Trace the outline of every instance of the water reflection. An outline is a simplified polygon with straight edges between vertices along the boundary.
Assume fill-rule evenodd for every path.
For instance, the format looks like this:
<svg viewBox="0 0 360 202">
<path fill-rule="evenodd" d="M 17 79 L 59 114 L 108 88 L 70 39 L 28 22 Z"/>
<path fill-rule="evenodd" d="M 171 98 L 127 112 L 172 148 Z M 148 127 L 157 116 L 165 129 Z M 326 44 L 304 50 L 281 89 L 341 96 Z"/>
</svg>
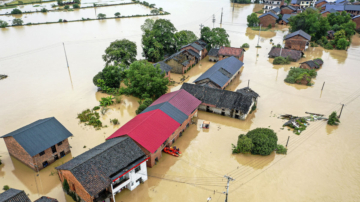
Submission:
<svg viewBox="0 0 360 202">
<path fill-rule="evenodd" d="M 333 133 L 338 127 L 339 126 L 333 126 L 326 124 L 326 133 L 329 135 Z"/>
<path fill-rule="evenodd" d="M 344 64 L 347 58 L 348 54 L 348 52 L 344 50 L 328 50 L 324 49 L 325 52 L 329 53 L 329 54 L 332 58 L 337 60 L 338 64 Z"/>
<path fill-rule="evenodd" d="M 238 163 L 244 166 L 246 166 L 250 167 L 254 169 L 262 169 L 266 166 L 270 164 L 275 158 L 276 153 L 274 152 L 267 156 L 256 155 L 248 154 L 233 154 L 233 158 L 235 158 Z M 239 169 L 241 169 L 240 167 Z"/>
</svg>

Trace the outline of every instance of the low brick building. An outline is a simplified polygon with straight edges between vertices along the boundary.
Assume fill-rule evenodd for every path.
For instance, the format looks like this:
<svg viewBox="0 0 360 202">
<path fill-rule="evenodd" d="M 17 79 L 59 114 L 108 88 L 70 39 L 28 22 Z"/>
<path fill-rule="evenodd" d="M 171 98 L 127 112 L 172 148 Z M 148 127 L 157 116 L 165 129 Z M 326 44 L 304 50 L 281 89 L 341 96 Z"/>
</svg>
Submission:
<svg viewBox="0 0 360 202">
<path fill-rule="evenodd" d="M 303 56 L 303 53 L 301 51 L 288 49 L 280 48 L 273 47 L 270 51 L 268 55 L 269 55 L 269 58 L 273 58 L 281 56 L 282 57 L 287 58 L 287 57 L 292 61 L 296 62 L 297 61 Z"/>
<path fill-rule="evenodd" d="M 320 59 L 316 59 L 308 61 L 301 63 L 300 64 L 300 68 L 307 69 L 318 69 L 323 65 L 323 61 Z"/>
<path fill-rule="evenodd" d="M 329 9 L 331 10 L 326 10 L 321 12 L 321 16 L 323 17 L 327 17 L 328 14 L 332 13 L 336 13 L 337 11 L 333 9 Z"/>
<path fill-rule="evenodd" d="M 239 74 L 242 67 L 243 67 L 244 63 L 232 56 L 232 57 L 227 58 L 218 62 L 215 64 L 194 81 L 194 83 L 198 85 L 211 87 L 214 88 L 222 89 L 226 88 L 235 77 Z"/>
<path fill-rule="evenodd" d="M 200 61 L 200 55 L 190 48 L 188 49 L 184 49 L 172 55 L 164 60 L 163 62 L 170 66 L 171 68 L 170 72 L 172 73 L 183 74 L 191 67 L 196 64 Z"/>
<path fill-rule="evenodd" d="M 307 48 L 311 39 L 311 36 L 303 31 L 302 30 L 298 30 L 285 36 L 284 41 L 285 39 L 285 48 L 296 50 L 303 51 Z"/>
<path fill-rule="evenodd" d="M 316 7 L 314 8 L 321 8 L 322 5 L 323 7 L 323 5 L 328 3 L 327 0 L 319 0 L 317 1 L 316 1 L 314 6 Z"/>
<path fill-rule="evenodd" d="M 201 101 L 201 105 L 199 106 L 199 110 L 200 110 L 234 118 L 237 119 L 245 120 L 248 115 L 253 107 L 257 102 L 258 94 L 248 88 L 241 89 L 235 92 L 202 86 L 188 83 L 184 83 L 181 88 L 185 90 L 195 97 Z"/>
<path fill-rule="evenodd" d="M 353 16 L 360 15 L 360 5 L 344 5 L 344 9 L 345 11 Z"/>
<path fill-rule="evenodd" d="M 207 48 L 206 50 L 206 45 L 207 45 L 204 41 L 200 40 L 198 40 L 194 42 L 186 45 L 180 48 L 182 49 L 179 50 L 192 50 L 196 52 L 196 53 L 200 55 L 200 60 L 206 57 L 208 53 Z"/>
<path fill-rule="evenodd" d="M 147 165 L 149 167 L 153 167 L 162 155 L 162 151 L 165 146 L 170 146 L 181 136 L 183 131 L 191 124 L 191 118 L 197 115 L 197 107 L 202 103 L 193 96 L 184 90 L 179 90 L 164 95 L 156 100 L 140 114 L 135 117 L 120 128 L 106 139 L 108 140 L 119 137 L 128 136 L 134 140 L 135 142 L 149 158 Z"/>
<path fill-rule="evenodd" d="M 213 48 L 209 51 L 208 55 L 209 57 L 209 61 L 211 61 L 215 62 L 219 61 L 219 57 L 218 52 L 219 52 L 219 48 Z"/>
<path fill-rule="evenodd" d="M 19 190 L 12 188 L 11 188 L 0 194 L 0 202 L 31 202 L 31 201 L 23 190 Z M 56 199 L 44 196 L 43 196 L 33 202 L 58 202 L 58 200 Z"/>
<path fill-rule="evenodd" d="M 170 82 L 171 78 L 171 71 L 172 67 L 166 64 L 165 62 L 161 61 L 159 62 L 154 64 L 154 67 L 159 67 L 161 69 L 161 73 L 164 73 L 165 75 L 164 77 L 168 78 Z"/>
<path fill-rule="evenodd" d="M 287 25 L 290 21 L 290 19 L 292 16 L 296 16 L 298 14 L 284 14 L 282 18 L 279 22 L 279 24 L 283 25 Z"/>
<path fill-rule="evenodd" d="M 10 155 L 17 159 L 28 166 L 34 170 L 40 170 L 44 168 L 60 158 L 61 158 L 70 152 L 70 148 L 68 138 L 73 135 L 59 122 L 53 117 L 50 118 L 42 119 L 21 128 L 6 135 L 2 136 L 4 140 Z"/>
<path fill-rule="evenodd" d="M 275 26 L 276 22 L 279 18 L 278 16 L 271 12 L 267 12 L 267 13 L 260 15 L 258 18 L 260 22 L 259 24 L 263 27 L 268 27 L 270 24 L 273 28 Z"/>
<path fill-rule="evenodd" d="M 354 17 L 353 16 L 352 21 L 356 23 L 356 30 L 360 31 L 360 15 L 358 15 Z"/>
<path fill-rule="evenodd" d="M 281 12 L 279 12 L 283 15 L 285 14 L 289 14 L 296 13 L 297 12 L 297 8 L 293 7 L 293 6 L 288 5 L 286 6 L 281 7 Z"/>
<path fill-rule="evenodd" d="M 95 201 L 115 202 L 115 195 L 126 188 L 131 191 L 148 179 L 147 172 L 146 162 L 148 158 L 142 150 L 135 143 L 130 137 L 121 137 L 109 140 L 72 159 L 61 166 L 56 167 L 61 183 L 64 184 L 65 179 L 70 190 L 64 190 L 76 194 L 76 197 L 81 199 L 82 202 L 97 202 Z"/>
</svg>

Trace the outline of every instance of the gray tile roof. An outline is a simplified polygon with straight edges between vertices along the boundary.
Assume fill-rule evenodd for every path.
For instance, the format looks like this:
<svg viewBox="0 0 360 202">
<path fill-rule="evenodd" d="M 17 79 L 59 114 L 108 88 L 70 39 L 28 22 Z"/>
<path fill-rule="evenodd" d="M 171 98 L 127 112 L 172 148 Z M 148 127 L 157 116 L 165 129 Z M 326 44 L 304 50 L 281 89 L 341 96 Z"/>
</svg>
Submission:
<svg viewBox="0 0 360 202">
<path fill-rule="evenodd" d="M 135 161 L 139 160 L 141 158 L 145 158 L 145 154 L 130 137 L 118 137 L 109 140 L 72 159 L 63 165 L 56 167 L 57 170 L 69 170 L 91 196 L 94 196 L 111 185 L 111 177 L 125 169 Z"/>
<path fill-rule="evenodd" d="M 277 13 L 281 11 L 279 7 L 274 7 L 276 8 L 273 9 L 271 10 Z"/>
<path fill-rule="evenodd" d="M 210 56 L 212 56 L 217 57 L 218 55 L 219 49 L 213 48 L 208 52 L 209 57 Z"/>
<path fill-rule="evenodd" d="M 347 11 L 360 11 L 360 5 L 345 5 L 345 6 L 344 10 Z"/>
<path fill-rule="evenodd" d="M 185 45 L 186 46 L 181 47 L 181 49 L 188 46 L 192 46 L 194 48 L 199 51 L 202 51 L 203 47 L 199 45 L 194 42 L 193 43 Z"/>
<path fill-rule="evenodd" d="M 321 12 L 321 14 L 328 12 L 332 13 L 336 13 L 337 11 L 335 9 L 331 8 L 330 10 L 326 10 Z"/>
<path fill-rule="evenodd" d="M 290 5 L 288 5 L 283 7 L 282 6 L 282 10 L 284 8 L 288 8 L 294 11 L 298 10 L 297 9 Z"/>
<path fill-rule="evenodd" d="M 56 199 L 45 196 L 42 196 L 42 197 L 34 201 L 35 202 L 58 202 L 58 200 Z"/>
<path fill-rule="evenodd" d="M 360 16 L 360 15 L 356 15 L 358 16 L 355 16 L 351 19 L 359 18 Z"/>
<path fill-rule="evenodd" d="M 31 201 L 25 193 L 24 191 L 11 188 L 10 189 L 0 194 L 0 202 L 31 202 Z"/>
<path fill-rule="evenodd" d="M 163 61 L 161 61 L 159 62 L 154 64 L 154 66 L 155 68 L 158 64 L 160 69 L 161 69 L 161 73 L 166 73 L 170 71 L 171 71 L 172 67 L 167 64 Z"/>
<path fill-rule="evenodd" d="M 289 20 L 291 16 L 295 16 L 298 14 L 284 14 L 282 18 L 282 20 L 286 22 L 287 23 L 289 23 Z"/>
<path fill-rule="evenodd" d="M 334 9 L 336 11 L 344 11 L 344 5 L 340 4 L 326 4 L 326 10 L 325 8 L 326 12 L 328 10 Z"/>
<path fill-rule="evenodd" d="M 306 63 L 311 69 L 315 69 L 313 68 L 318 69 L 320 66 L 315 63 L 313 62 L 315 61 L 309 60 L 311 61 L 306 61 L 302 63 L 299 64 L 301 64 Z"/>
<path fill-rule="evenodd" d="M 193 50 L 191 49 L 187 49 L 189 50 L 185 50 L 192 55 L 197 58 L 200 58 L 200 55 Z"/>
<path fill-rule="evenodd" d="M 194 42 L 197 43 L 204 48 L 206 47 L 207 43 L 200 39 Z"/>
<path fill-rule="evenodd" d="M 288 39 L 297 35 L 299 35 L 303 37 L 308 40 L 311 40 L 311 36 L 305 32 L 301 30 L 299 30 L 294 32 L 293 32 L 285 36 L 285 40 Z"/>
<path fill-rule="evenodd" d="M 249 96 L 255 99 L 260 96 L 254 91 L 250 88 L 249 87 L 245 87 L 237 90 L 235 91 L 242 94 L 245 96 Z"/>
<path fill-rule="evenodd" d="M 278 16 L 271 12 L 266 12 L 268 13 L 263 14 L 258 17 L 259 19 L 268 15 L 270 15 L 277 19 L 280 18 Z"/>
<path fill-rule="evenodd" d="M 1 137 L 2 138 L 11 136 L 31 155 L 29 156 L 34 156 L 39 153 L 62 141 L 73 135 L 62 125 L 62 124 L 53 117 L 50 118 L 42 119 L 32 123 L 8 134 Z"/>
<path fill-rule="evenodd" d="M 289 49 L 280 48 L 272 47 L 268 55 L 272 58 L 280 56 L 280 51 L 282 57 L 288 57 L 293 61 L 297 61 L 302 57 L 303 53 L 301 51 Z"/>
<path fill-rule="evenodd" d="M 164 103 L 159 104 L 147 107 L 142 113 L 144 113 L 157 109 L 159 109 L 176 121 L 181 124 L 189 117 L 184 113 L 168 102 L 164 102 Z"/>
<path fill-rule="evenodd" d="M 241 93 L 230 91 L 207 87 L 188 83 L 184 83 L 181 88 L 185 90 L 201 101 L 203 103 L 214 105 L 218 108 L 224 108 L 232 110 L 240 110 L 242 113 L 247 114 L 253 101 L 251 96 L 246 96 Z"/>
<path fill-rule="evenodd" d="M 216 63 L 198 78 L 194 81 L 195 83 L 204 80 L 204 79 L 208 79 L 219 86 L 222 87 L 226 84 L 235 73 L 237 73 L 244 64 L 243 62 L 232 56 L 230 57 L 222 60 Z M 223 73 L 228 71 L 228 74 Z"/>
</svg>

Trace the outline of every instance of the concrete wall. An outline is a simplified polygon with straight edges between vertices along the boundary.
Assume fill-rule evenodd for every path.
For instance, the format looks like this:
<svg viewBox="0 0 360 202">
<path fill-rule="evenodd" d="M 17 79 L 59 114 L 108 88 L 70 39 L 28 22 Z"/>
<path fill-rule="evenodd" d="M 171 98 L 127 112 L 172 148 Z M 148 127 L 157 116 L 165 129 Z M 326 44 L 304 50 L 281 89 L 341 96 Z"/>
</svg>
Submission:
<svg viewBox="0 0 360 202">
<path fill-rule="evenodd" d="M 308 41 L 308 40 L 299 35 L 292 37 L 286 40 L 285 41 L 285 48 L 296 50 L 304 51 L 306 47 L 306 45 Z"/>
<path fill-rule="evenodd" d="M 183 65 L 178 63 L 178 62 L 173 59 L 169 59 L 171 60 L 166 61 L 166 65 L 167 64 L 172 67 L 171 72 L 174 73 L 183 74 L 184 68 L 183 70 Z"/>
<path fill-rule="evenodd" d="M 6 146 L 10 155 L 17 159 L 28 166 L 34 170 L 35 170 L 34 161 L 33 159 L 25 150 L 12 136 L 3 138 Z"/>
<path fill-rule="evenodd" d="M 83 201 L 88 202 L 93 202 L 93 198 L 94 199 L 85 189 L 82 185 L 73 175 L 70 171 L 66 170 L 58 170 L 58 174 L 61 182 L 63 185 L 64 180 L 66 179 L 69 185 L 71 191 L 76 193 Z"/>
<path fill-rule="evenodd" d="M 209 61 L 215 62 L 219 61 L 219 57 L 213 56 L 209 56 Z"/>
<path fill-rule="evenodd" d="M 267 15 L 259 19 L 260 21 L 260 25 L 261 23 L 262 27 L 268 27 L 270 24 L 273 28 L 274 27 L 276 23 L 276 19 L 272 16 L 271 15 Z"/>
</svg>

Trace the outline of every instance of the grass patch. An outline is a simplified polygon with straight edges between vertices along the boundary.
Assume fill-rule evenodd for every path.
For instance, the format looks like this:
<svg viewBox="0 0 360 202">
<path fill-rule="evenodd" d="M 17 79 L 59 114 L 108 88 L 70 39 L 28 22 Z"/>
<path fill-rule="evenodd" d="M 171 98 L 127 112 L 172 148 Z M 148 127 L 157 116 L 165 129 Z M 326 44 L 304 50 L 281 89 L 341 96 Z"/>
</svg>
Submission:
<svg viewBox="0 0 360 202">
<path fill-rule="evenodd" d="M 99 120 L 100 116 L 98 112 L 91 111 L 90 109 L 86 109 L 88 110 L 84 110 L 82 113 L 78 114 L 77 118 L 81 120 L 79 121 L 85 123 L 85 125 L 90 125 L 94 127 L 97 130 L 101 129 L 102 125 L 102 122 Z"/>
<path fill-rule="evenodd" d="M 258 14 L 263 14 L 265 12 L 263 10 L 259 10 L 259 11 L 254 12 Z"/>
<path fill-rule="evenodd" d="M 261 27 L 261 31 L 267 31 L 272 28 L 265 27 Z M 255 31 L 259 31 L 260 29 L 260 27 L 250 27 L 251 29 Z"/>
</svg>

